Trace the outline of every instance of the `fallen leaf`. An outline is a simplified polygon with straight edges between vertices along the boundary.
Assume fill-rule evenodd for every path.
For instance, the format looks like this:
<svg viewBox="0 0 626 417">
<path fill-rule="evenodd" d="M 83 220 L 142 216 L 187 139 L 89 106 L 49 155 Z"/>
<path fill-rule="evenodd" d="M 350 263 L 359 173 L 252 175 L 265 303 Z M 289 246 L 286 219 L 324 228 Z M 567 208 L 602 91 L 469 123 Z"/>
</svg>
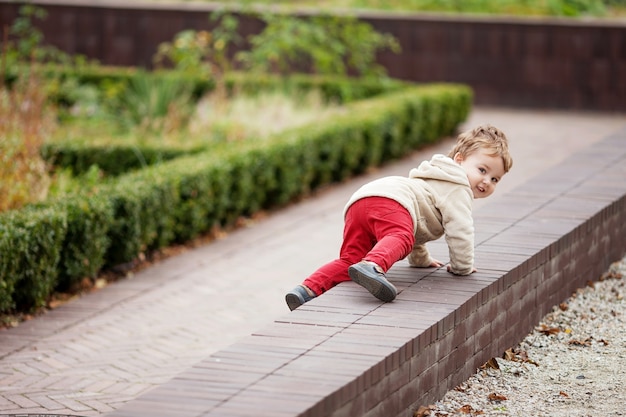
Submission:
<svg viewBox="0 0 626 417">
<path fill-rule="evenodd" d="M 50 309 L 55 309 L 61 305 L 65 303 L 65 301 L 57 299 L 53 299 L 49 301 L 48 300 L 47 307 Z"/>
<path fill-rule="evenodd" d="M 107 286 L 108 282 L 104 279 L 98 278 L 100 279 L 96 279 L 94 286 L 97 289 L 101 289 Z"/>
<path fill-rule="evenodd" d="M 564 397 L 569 398 L 569 395 L 563 391 L 560 391 L 559 394 L 560 395 Z"/>
<path fill-rule="evenodd" d="M 560 329 L 556 327 L 550 327 L 544 324 L 539 325 L 535 330 L 547 336 L 549 335 L 558 334 L 560 331 Z"/>
<path fill-rule="evenodd" d="M 459 385 L 454 388 L 455 391 L 464 393 L 468 390 L 467 389 L 466 387 L 463 387 Z"/>
<path fill-rule="evenodd" d="M 623 275 L 621 273 L 610 271 L 610 272 L 603 274 L 600 278 L 601 282 L 602 281 L 605 279 L 622 279 Z"/>
<path fill-rule="evenodd" d="M 511 348 L 507 350 L 503 355 L 503 359 L 510 361 L 526 363 L 530 363 L 536 366 L 539 366 L 536 362 L 530 359 L 527 352 L 523 350 L 519 350 L 518 348 Z"/>
<path fill-rule="evenodd" d="M 569 341 L 568 343 L 571 345 L 580 346 L 584 346 L 586 347 L 591 346 L 591 338 L 587 338 L 584 340 L 578 340 L 574 339 Z"/>
<path fill-rule="evenodd" d="M 561 303 L 560 302 L 559 307 L 562 311 L 566 311 L 569 307 L 567 303 Z"/>
<path fill-rule="evenodd" d="M 497 360 L 494 358 L 492 358 L 486 362 L 481 368 L 484 369 L 490 368 L 495 369 L 499 369 L 499 366 Z"/>
<path fill-rule="evenodd" d="M 517 359 L 517 357 L 513 350 L 514 349 L 510 349 L 506 350 L 503 356 L 504 359 L 510 361 L 516 361 Z"/>
<path fill-rule="evenodd" d="M 428 406 L 420 406 L 417 411 L 414 412 L 413 417 L 422 417 L 431 416 L 431 410 L 435 408 L 432 404 Z"/>
<path fill-rule="evenodd" d="M 466 414 L 477 415 L 483 415 L 484 413 L 484 411 L 480 410 L 475 410 L 471 405 L 467 404 L 459 408 L 458 412 Z"/>
<path fill-rule="evenodd" d="M 496 402 L 504 401 L 508 398 L 503 395 L 495 393 L 492 393 L 488 395 L 488 399 L 491 401 Z"/>
</svg>

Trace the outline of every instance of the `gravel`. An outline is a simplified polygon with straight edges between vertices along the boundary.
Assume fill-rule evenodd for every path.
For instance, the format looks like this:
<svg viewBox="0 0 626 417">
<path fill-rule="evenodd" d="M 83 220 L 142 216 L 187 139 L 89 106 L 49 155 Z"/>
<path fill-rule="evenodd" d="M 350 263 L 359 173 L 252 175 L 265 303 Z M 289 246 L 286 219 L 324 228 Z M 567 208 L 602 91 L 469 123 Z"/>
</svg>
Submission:
<svg viewBox="0 0 626 417">
<path fill-rule="evenodd" d="M 422 408 L 415 413 L 415 417 L 434 416 L 522 416 L 549 417 L 626 416 L 626 301 L 624 297 L 626 293 L 626 257 L 614 263 L 599 279 L 580 289 L 563 303 L 553 308 L 521 343 L 488 362 L 466 381 L 450 391 L 436 404 Z"/>
</svg>

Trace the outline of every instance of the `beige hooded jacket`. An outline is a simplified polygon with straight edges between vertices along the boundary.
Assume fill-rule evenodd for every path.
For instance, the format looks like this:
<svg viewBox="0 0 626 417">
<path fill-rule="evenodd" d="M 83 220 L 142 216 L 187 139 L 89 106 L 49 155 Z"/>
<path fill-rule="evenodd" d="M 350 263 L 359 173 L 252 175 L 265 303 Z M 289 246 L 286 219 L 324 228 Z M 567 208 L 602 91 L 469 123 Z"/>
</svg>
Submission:
<svg viewBox="0 0 626 417">
<path fill-rule="evenodd" d="M 408 210 L 413 220 L 415 237 L 415 243 L 412 251 L 408 256 L 409 265 L 417 267 L 428 267 L 432 261 L 425 243 L 440 238 L 444 233 L 449 250 L 451 272 L 460 275 L 469 275 L 473 272 L 474 249 L 474 233 L 472 213 L 473 196 L 466 173 L 461 166 L 445 155 L 436 154 L 430 161 L 423 161 L 418 167 L 411 170 L 408 177 L 392 176 L 379 179 L 364 185 L 353 194 L 345 207 L 344 214 L 353 203 L 362 198 L 378 196 L 395 200 Z"/>
</svg>

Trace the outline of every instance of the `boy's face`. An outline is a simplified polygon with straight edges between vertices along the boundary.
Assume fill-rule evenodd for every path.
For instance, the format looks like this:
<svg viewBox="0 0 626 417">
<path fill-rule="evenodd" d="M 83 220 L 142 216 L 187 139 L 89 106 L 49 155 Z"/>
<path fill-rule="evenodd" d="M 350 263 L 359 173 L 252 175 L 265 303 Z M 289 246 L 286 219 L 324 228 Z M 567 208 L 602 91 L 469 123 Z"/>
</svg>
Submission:
<svg viewBox="0 0 626 417">
<path fill-rule="evenodd" d="M 497 184 L 505 174 L 504 165 L 502 158 L 498 156 L 488 155 L 485 150 L 480 149 L 464 157 L 458 152 L 454 157 L 454 161 L 458 163 L 465 170 L 475 199 L 488 197 L 494 192 Z"/>
</svg>

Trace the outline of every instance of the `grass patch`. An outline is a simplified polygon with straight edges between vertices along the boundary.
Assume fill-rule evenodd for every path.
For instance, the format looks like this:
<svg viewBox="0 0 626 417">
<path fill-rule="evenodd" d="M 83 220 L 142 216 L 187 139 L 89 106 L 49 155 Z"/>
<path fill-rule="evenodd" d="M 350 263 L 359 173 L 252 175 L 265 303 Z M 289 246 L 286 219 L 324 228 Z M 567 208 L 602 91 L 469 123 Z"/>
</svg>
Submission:
<svg viewBox="0 0 626 417">
<path fill-rule="evenodd" d="M 61 142 L 102 146 L 113 145 L 123 143 L 141 145 L 149 144 L 158 146 L 195 147 L 199 145 L 207 147 L 222 143 L 264 139 L 278 132 L 304 125 L 342 111 L 342 107 L 338 104 L 326 102 L 319 91 L 310 91 L 299 96 L 289 95 L 280 91 L 268 91 L 252 95 L 238 94 L 226 99 L 214 94 L 206 95 L 197 102 L 187 124 L 175 130 L 159 129 L 144 130 L 141 125 L 129 130 L 121 129 L 115 125 L 114 117 L 96 118 L 78 118 L 60 125 L 52 138 L 52 142 Z"/>
<path fill-rule="evenodd" d="M 341 106 L 331 103 L 326 103 L 320 92 L 312 91 L 299 97 L 289 96 L 281 92 L 263 92 L 253 96 L 240 95 L 225 101 L 216 96 L 210 95 L 202 99 L 198 104 L 189 126 L 189 134 L 192 140 L 207 140 L 211 142 L 233 142 L 245 140 L 263 140 L 276 133 L 320 120 L 341 110 Z"/>
</svg>

